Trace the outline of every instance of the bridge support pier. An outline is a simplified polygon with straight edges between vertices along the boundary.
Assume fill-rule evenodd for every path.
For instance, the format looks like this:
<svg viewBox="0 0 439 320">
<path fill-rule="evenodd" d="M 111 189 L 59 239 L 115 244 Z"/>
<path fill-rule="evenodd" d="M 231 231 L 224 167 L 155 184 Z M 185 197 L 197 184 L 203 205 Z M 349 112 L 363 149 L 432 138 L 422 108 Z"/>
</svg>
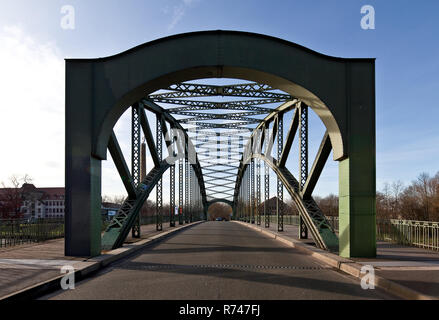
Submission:
<svg viewBox="0 0 439 320">
<path fill-rule="evenodd" d="M 102 223 L 101 212 L 101 160 L 88 155 L 83 155 L 88 152 L 85 150 L 67 150 L 67 170 L 66 180 L 66 201 L 65 205 L 66 209 L 65 226 L 65 256 L 80 256 L 89 257 L 101 255 L 101 227 Z M 77 230 L 81 230 L 81 232 L 74 232 Z M 74 216 L 71 212 L 75 212 Z"/>
<path fill-rule="evenodd" d="M 351 64 L 348 69 L 348 111 L 347 115 L 348 129 L 348 157 L 339 162 L 339 252 L 342 257 L 376 257 L 376 169 L 375 146 L 375 102 L 374 69 L 366 63 Z"/>
<path fill-rule="evenodd" d="M 92 104 L 94 93 L 92 89 L 92 67 L 89 63 L 78 69 L 67 67 L 66 72 L 71 76 L 66 79 L 66 120 L 66 144 L 65 207 L 66 212 L 65 219 L 65 256 L 95 256 L 100 255 L 101 251 L 101 159 L 92 155 L 92 141 L 94 120 L 92 110 Z M 75 86 L 78 81 L 83 86 Z"/>
</svg>

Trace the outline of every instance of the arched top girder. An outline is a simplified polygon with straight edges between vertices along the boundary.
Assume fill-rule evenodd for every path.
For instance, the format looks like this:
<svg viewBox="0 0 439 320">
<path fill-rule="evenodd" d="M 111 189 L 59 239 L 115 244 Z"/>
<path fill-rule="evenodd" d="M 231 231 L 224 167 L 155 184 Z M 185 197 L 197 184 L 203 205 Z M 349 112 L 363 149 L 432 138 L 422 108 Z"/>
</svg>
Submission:
<svg viewBox="0 0 439 320">
<path fill-rule="evenodd" d="M 374 67 L 374 59 L 349 59 L 330 57 L 313 51 L 293 43 L 273 37 L 250 33 L 216 30 L 218 31 L 195 32 L 168 37 L 147 43 L 117 55 L 99 59 L 66 59 L 66 108 L 91 113 L 92 155 L 99 159 L 105 159 L 107 143 L 113 127 L 126 108 L 153 92 L 174 83 L 203 78 L 237 78 L 264 83 L 281 90 L 303 101 L 313 109 L 326 126 L 334 149 L 334 159 L 339 160 L 347 156 L 346 142 L 348 109 L 351 103 L 355 103 L 354 98 L 346 99 L 350 95 L 349 80 L 355 71 L 355 76 L 369 77 Z"/>
</svg>

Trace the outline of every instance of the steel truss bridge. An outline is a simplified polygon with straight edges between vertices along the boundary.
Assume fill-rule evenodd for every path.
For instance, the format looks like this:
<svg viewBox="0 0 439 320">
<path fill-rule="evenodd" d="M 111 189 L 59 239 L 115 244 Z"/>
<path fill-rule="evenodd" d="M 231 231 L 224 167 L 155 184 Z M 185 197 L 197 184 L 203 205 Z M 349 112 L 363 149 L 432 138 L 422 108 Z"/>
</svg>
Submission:
<svg viewBox="0 0 439 320">
<path fill-rule="evenodd" d="M 122 246 L 129 233 L 134 237 L 140 237 L 139 211 L 154 189 L 156 193 L 156 229 L 162 231 L 165 215 L 169 216 L 170 226 L 206 219 L 209 206 L 220 201 L 232 206 L 234 219 L 270 227 L 270 213 L 267 207 L 270 194 L 270 172 L 276 176 L 276 210 L 278 231 L 283 231 L 283 208 L 284 190 L 288 192 L 300 215 L 300 238 L 312 237 L 318 247 L 328 250 L 339 251 L 340 255 L 370 257 L 376 255 L 375 232 L 375 147 L 374 61 L 369 59 L 347 59 L 328 57 L 291 43 L 266 36 L 238 32 L 213 31 L 179 35 L 151 42 L 116 56 L 100 59 L 67 59 L 66 107 L 66 255 L 93 255 Z M 340 168 L 340 239 L 312 197 L 313 192 L 331 151 Z M 106 159 L 108 149 L 127 192 L 127 197 L 101 238 L 100 224 L 101 161 Z M 126 161 L 112 127 L 127 108 L 131 108 L 131 169 Z M 315 159 L 308 159 L 308 115 L 311 109 L 319 116 L 327 130 L 323 136 Z M 299 152 L 299 174 L 296 178 L 285 165 L 291 152 Z M 163 174 L 169 171 L 169 213 L 163 210 Z M 155 167 L 145 173 L 141 163 L 147 148 Z M 293 140 L 298 138 L 299 150 L 292 150 Z M 233 85 L 222 79 L 236 79 Z M 140 143 L 143 135 L 146 144 Z"/>
<path fill-rule="evenodd" d="M 212 203 L 223 202 L 232 206 L 235 219 L 269 227 L 271 214 L 268 210 L 270 182 L 270 168 L 277 176 L 276 200 L 277 230 L 283 232 L 283 209 L 284 188 L 288 191 L 299 211 L 301 219 L 299 238 L 307 239 L 309 230 L 320 248 L 337 250 L 339 239 L 312 197 L 312 192 L 331 151 L 331 146 L 328 134 L 323 136 L 320 148 L 311 170 L 308 170 L 308 107 L 302 100 L 280 92 L 267 84 L 255 83 L 243 83 L 232 85 L 212 85 L 186 82 L 174 84 L 147 96 L 131 106 L 132 160 L 130 173 L 113 131 L 108 148 L 124 183 L 128 196 L 104 234 L 102 241 L 104 250 L 114 249 L 122 245 L 131 229 L 133 237 L 140 237 L 140 210 L 152 190 L 156 187 L 156 229 L 162 231 L 164 214 L 169 215 L 170 227 L 176 226 L 176 217 L 179 224 L 206 218 L 207 209 Z M 286 161 L 297 133 L 299 140 L 300 175 L 298 181 L 286 167 Z M 148 174 L 141 177 L 141 140 L 142 130 L 155 166 Z M 163 212 L 163 173 L 169 169 L 170 174 L 169 185 L 170 212 Z M 290 111 L 294 112 L 287 136 L 284 142 L 283 117 Z M 163 159 L 163 141 L 168 151 L 168 157 Z M 150 121 L 155 121 L 156 133 L 152 134 Z M 155 119 L 148 119 L 146 110 L 155 115 Z M 180 209 L 177 218 L 173 211 L 176 206 Z M 178 188 L 178 203 L 176 203 L 176 188 Z M 176 178 L 176 166 L 178 166 L 178 177 Z"/>
</svg>

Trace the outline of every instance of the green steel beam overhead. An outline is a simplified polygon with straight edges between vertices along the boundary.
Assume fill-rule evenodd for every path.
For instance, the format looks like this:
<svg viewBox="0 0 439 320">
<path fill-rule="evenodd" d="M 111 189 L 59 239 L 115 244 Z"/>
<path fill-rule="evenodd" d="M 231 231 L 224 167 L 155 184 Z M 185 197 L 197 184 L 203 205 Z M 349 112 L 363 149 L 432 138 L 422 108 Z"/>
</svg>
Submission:
<svg viewBox="0 0 439 320">
<path fill-rule="evenodd" d="M 187 83 L 178 83 L 180 84 L 175 84 L 163 89 L 171 92 L 161 93 L 150 95 L 151 98 L 170 98 L 174 99 L 179 98 L 195 97 L 214 96 L 227 96 L 261 98 L 279 98 L 287 100 L 291 98 L 289 95 L 280 93 L 270 92 L 275 90 L 275 89 L 265 84 L 253 83 L 230 85 L 226 85 L 222 86 L 201 84 Z"/>
<path fill-rule="evenodd" d="M 212 110 L 219 109 L 230 110 L 253 111 L 262 110 L 262 107 L 258 107 L 259 105 L 272 104 L 276 104 L 285 101 L 289 99 L 281 98 L 259 99 L 238 101 L 222 102 L 203 101 L 195 100 L 166 99 L 157 98 L 153 99 L 149 98 L 152 102 L 167 104 L 182 105 L 186 107 L 180 107 L 172 108 L 168 109 L 170 113 L 174 113 L 176 111 L 183 111 L 206 110 Z M 270 108 L 264 108 L 269 112 L 273 109 Z"/>
</svg>

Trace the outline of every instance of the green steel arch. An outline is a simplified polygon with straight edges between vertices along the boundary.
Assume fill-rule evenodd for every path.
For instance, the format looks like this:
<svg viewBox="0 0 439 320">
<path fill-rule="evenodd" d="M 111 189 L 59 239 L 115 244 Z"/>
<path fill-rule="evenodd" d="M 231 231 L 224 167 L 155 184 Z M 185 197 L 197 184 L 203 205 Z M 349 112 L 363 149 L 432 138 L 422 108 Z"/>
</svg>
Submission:
<svg viewBox="0 0 439 320">
<path fill-rule="evenodd" d="M 351 257 L 357 256 L 370 257 L 376 255 L 375 232 L 375 74 L 374 59 L 346 59 L 326 56 L 285 40 L 258 34 L 217 30 L 176 35 L 150 42 L 111 57 L 95 59 L 66 59 L 66 255 L 93 256 L 101 253 L 100 216 L 101 162 L 106 159 L 107 149 L 115 123 L 126 109 L 155 91 L 175 83 L 204 78 L 236 78 L 264 83 L 287 93 L 309 106 L 320 118 L 327 129 L 335 160 L 340 162 L 340 220 L 339 251 L 342 256 Z M 208 200 L 202 199 L 206 206 Z"/>
</svg>

